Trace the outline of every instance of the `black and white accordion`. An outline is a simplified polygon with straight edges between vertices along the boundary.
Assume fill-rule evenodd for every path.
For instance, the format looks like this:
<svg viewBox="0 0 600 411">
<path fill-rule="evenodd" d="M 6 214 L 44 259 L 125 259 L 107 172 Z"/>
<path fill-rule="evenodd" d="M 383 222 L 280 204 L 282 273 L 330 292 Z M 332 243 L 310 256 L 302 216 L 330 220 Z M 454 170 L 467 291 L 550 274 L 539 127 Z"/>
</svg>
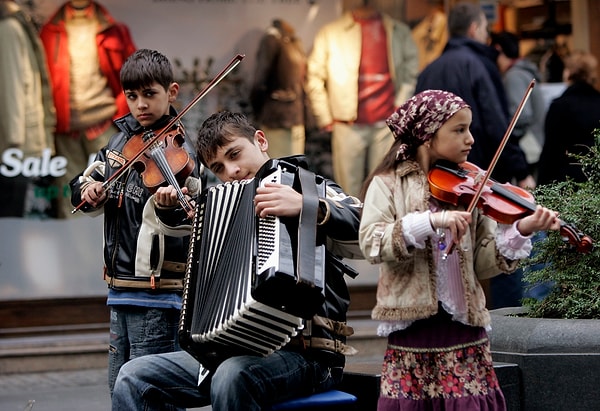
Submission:
<svg viewBox="0 0 600 411">
<path fill-rule="evenodd" d="M 227 357 L 248 354 L 265 356 L 281 348 L 303 329 L 304 319 L 311 319 L 324 300 L 324 283 L 325 249 L 324 242 L 317 239 L 316 224 L 319 196 L 324 196 L 326 183 L 309 171 L 282 160 L 269 160 L 253 179 L 220 184 L 205 189 L 198 199 L 188 257 L 179 330 L 180 345 L 208 369 L 214 369 Z M 271 217 L 259 218 L 255 213 L 254 198 L 257 187 L 268 182 L 290 185 L 303 194 L 303 206 L 300 218 Z"/>
</svg>

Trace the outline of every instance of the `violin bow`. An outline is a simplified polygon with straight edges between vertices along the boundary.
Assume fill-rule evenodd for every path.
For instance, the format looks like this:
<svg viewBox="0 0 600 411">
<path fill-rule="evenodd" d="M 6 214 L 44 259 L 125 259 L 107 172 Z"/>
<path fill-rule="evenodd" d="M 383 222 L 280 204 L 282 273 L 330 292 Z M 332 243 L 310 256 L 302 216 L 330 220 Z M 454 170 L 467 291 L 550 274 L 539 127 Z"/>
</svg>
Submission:
<svg viewBox="0 0 600 411">
<path fill-rule="evenodd" d="M 477 181 L 479 186 L 466 211 L 472 213 L 475 208 L 498 161 L 501 154 L 505 147 L 522 112 L 527 101 L 531 94 L 535 85 L 535 79 L 532 79 L 528 86 L 522 99 L 514 114 L 495 154 L 491 161 L 487 171 L 484 173 L 482 178 Z M 455 243 L 453 242 L 449 247 L 445 254 L 446 258 L 452 251 Z"/>
<path fill-rule="evenodd" d="M 148 140 L 146 144 L 133 156 L 127 160 L 127 162 L 105 181 L 102 184 L 103 190 L 111 187 L 116 181 L 120 177 L 138 160 L 141 155 L 157 141 L 168 131 L 170 131 L 177 122 L 200 100 L 206 96 L 212 89 L 236 67 L 246 55 L 238 54 L 194 97 L 195 98 L 175 116 L 169 122 L 161 131 Z M 86 201 L 82 200 L 80 204 L 71 211 L 72 215 L 75 213 L 85 205 Z"/>
</svg>

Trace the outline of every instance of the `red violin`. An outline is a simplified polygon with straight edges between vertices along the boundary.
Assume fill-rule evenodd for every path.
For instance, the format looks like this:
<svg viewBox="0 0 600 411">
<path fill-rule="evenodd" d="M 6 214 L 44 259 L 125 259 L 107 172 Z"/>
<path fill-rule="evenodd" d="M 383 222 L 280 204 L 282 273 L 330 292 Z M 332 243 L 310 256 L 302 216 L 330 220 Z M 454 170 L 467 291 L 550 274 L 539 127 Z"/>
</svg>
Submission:
<svg viewBox="0 0 600 411">
<path fill-rule="evenodd" d="M 127 158 L 127 162 L 102 183 L 103 189 L 108 189 L 133 166 L 141 173 L 144 185 L 152 192 L 156 191 L 160 185 L 167 183 L 173 186 L 177 191 L 179 201 L 191 219 L 195 213 L 192 206 L 187 200 L 181 189 L 180 184 L 193 171 L 195 164 L 183 146 L 183 132 L 179 120 L 184 115 L 240 63 L 244 55 L 237 54 L 226 67 L 211 80 L 177 116 L 173 117 L 165 127 L 160 130 L 140 134 L 133 137 L 125 144 L 123 155 Z M 78 206 L 73 209 L 72 213 L 76 212 L 87 203 L 84 199 Z"/>
<path fill-rule="evenodd" d="M 135 160 L 133 166 L 141 175 L 144 184 L 152 194 L 166 182 L 172 185 L 183 182 L 194 170 L 195 162 L 184 147 L 184 133 L 181 125 L 177 125 L 170 130 L 162 131 L 149 131 L 131 137 L 123 147 L 122 154 L 127 158 L 133 158 L 140 149 L 144 153 Z M 152 139 L 157 134 L 161 134 L 160 138 L 149 147 L 146 146 L 148 140 Z M 171 176 L 175 177 L 175 180 L 171 180 Z"/>
<path fill-rule="evenodd" d="M 177 189 L 178 199 L 184 210 L 192 217 L 194 212 L 192 205 L 188 202 L 180 187 L 185 180 L 194 170 L 195 162 L 184 147 L 184 133 L 182 124 L 178 123 L 169 130 L 165 128 L 159 131 L 149 131 L 133 136 L 124 146 L 122 152 L 125 157 L 129 159 L 134 158 L 133 166 L 140 174 L 143 182 L 150 192 L 154 193 L 158 188 L 166 183 L 171 185 Z M 148 141 L 154 141 L 149 146 Z"/>
<path fill-rule="evenodd" d="M 502 184 L 488 178 L 484 178 L 486 172 L 468 161 L 459 165 L 448 162 L 441 162 L 435 164 L 428 174 L 431 194 L 436 199 L 456 206 L 460 205 L 469 206 L 475 198 L 476 200 L 475 206 L 487 216 L 500 223 L 509 224 L 528 215 L 533 214 L 536 208 L 533 195 L 526 190 L 510 184 Z M 592 250 L 593 240 L 588 236 L 579 231 L 576 227 L 561 220 L 560 233 L 567 242 L 576 248 L 578 252 L 586 253 Z"/>
</svg>

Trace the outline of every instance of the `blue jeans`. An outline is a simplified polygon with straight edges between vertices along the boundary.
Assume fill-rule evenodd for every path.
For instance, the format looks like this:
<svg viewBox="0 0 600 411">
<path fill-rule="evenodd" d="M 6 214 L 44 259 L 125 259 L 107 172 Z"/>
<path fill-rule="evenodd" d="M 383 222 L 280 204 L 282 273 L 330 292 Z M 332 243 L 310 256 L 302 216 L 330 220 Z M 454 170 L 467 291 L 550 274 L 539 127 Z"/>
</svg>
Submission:
<svg viewBox="0 0 600 411">
<path fill-rule="evenodd" d="M 108 363 L 108 381 L 109 389 L 112 394 L 117 376 L 122 365 L 131 359 L 149 354 L 170 352 L 179 350 L 177 331 L 180 314 L 178 310 L 129 306 L 112 306 L 110 312 L 110 341 Z"/>
<path fill-rule="evenodd" d="M 268 405 L 287 399 L 311 394 L 315 392 L 328 390 L 341 381 L 343 368 L 330 368 L 295 352 L 280 350 L 266 357 L 248 356 L 232 357 L 220 364 L 208 383 L 203 383 L 198 387 L 199 364 L 191 355 L 184 351 L 146 356 L 131 360 L 122 367 L 117 379 L 112 399 L 112 407 L 113 411 L 132 410 L 171 410 L 205 406 L 212 404 L 212 411 L 257 411 Z"/>
</svg>

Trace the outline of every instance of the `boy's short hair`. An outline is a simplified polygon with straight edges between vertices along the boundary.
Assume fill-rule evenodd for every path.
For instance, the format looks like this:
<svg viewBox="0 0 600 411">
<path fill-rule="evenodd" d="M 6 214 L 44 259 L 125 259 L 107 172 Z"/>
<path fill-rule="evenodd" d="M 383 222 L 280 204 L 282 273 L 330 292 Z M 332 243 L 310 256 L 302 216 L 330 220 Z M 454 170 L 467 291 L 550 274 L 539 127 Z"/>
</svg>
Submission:
<svg viewBox="0 0 600 411">
<path fill-rule="evenodd" d="M 197 153 L 199 160 L 206 165 L 216 154 L 218 149 L 232 141 L 234 137 L 244 137 L 253 143 L 256 129 L 250 122 L 247 117 L 240 113 L 236 113 L 228 111 L 222 111 L 213 114 L 204 121 L 198 132 L 197 143 Z"/>
<path fill-rule="evenodd" d="M 172 66 L 168 58 L 156 50 L 144 49 L 139 49 L 126 59 L 122 67 L 120 73 L 120 78 L 121 84 L 124 90 L 135 90 L 149 86 L 154 82 L 158 82 L 166 91 L 174 81 L 174 76 Z"/>
<path fill-rule="evenodd" d="M 478 23 L 482 21 L 484 13 L 480 6 L 477 4 L 463 2 L 457 4 L 452 8 L 450 10 L 448 16 L 448 32 L 451 37 L 466 37 L 471 24 L 475 22 Z"/>
</svg>

